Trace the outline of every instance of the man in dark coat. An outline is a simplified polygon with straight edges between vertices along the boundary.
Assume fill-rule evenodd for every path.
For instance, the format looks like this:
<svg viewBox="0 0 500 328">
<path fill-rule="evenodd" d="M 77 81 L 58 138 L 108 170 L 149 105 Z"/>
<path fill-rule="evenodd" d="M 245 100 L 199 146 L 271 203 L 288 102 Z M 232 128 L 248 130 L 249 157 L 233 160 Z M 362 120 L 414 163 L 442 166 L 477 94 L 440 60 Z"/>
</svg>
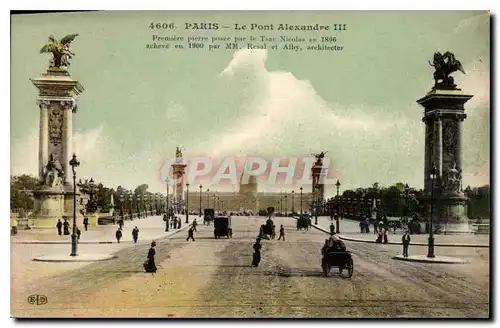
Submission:
<svg viewBox="0 0 500 328">
<path fill-rule="evenodd" d="M 188 231 L 188 236 L 186 240 L 187 241 L 189 241 L 190 237 L 193 241 L 195 241 L 194 236 L 194 230 L 195 230 L 193 226 L 192 225 Z"/>
<path fill-rule="evenodd" d="M 261 239 L 257 237 L 256 242 L 253 246 L 254 252 L 253 257 L 252 266 L 256 267 L 259 265 L 261 258 L 261 253 L 260 253 L 262 245 L 260 243 Z"/>
<path fill-rule="evenodd" d="M 64 235 L 70 235 L 69 227 L 69 223 L 65 217 L 63 225 Z"/>
<path fill-rule="evenodd" d="M 137 225 L 132 231 L 132 236 L 135 244 L 136 243 L 137 243 L 139 232 L 139 228 L 138 230 Z"/>
<path fill-rule="evenodd" d="M 403 255 L 404 257 L 408 257 L 408 250 L 411 239 L 409 234 L 408 231 L 405 231 L 405 233 L 402 237 L 403 251 Z"/>
<path fill-rule="evenodd" d="M 197 231 L 196 227 L 197 229 L 197 222 L 195 218 L 192 224 L 192 228 L 193 226 L 195 233 Z"/>
<path fill-rule="evenodd" d="M 151 244 L 151 248 L 149 249 L 146 262 L 144 264 L 145 271 L 149 273 L 153 273 L 154 274 L 157 270 L 157 268 L 155 264 L 155 256 L 156 252 L 155 249 L 156 243 L 154 240 Z"/>
<path fill-rule="evenodd" d="M 124 224 L 124 220 L 122 217 L 119 221 L 119 226 L 120 230 L 123 228 Z"/>
<path fill-rule="evenodd" d="M 115 235 L 116 238 L 118 243 L 120 243 L 120 239 L 122 238 L 122 231 L 120 227 L 116 232 Z"/>
<path fill-rule="evenodd" d="M 335 226 L 333 222 L 330 224 L 330 233 L 335 233 Z"/>
<path fill-rule="evenodd" d="M 56 225 L 58 233 L 58 235 L 62 235 L 62 227 L 63 225 L 60 219 L 58 219 L 58 221 Z"/>
<path fill-rule="evenodd" d="M 77 226 L 76 228 L 77 240 L 79 240 L 81 235 L 81 232 L 79 228 Z"/>
<path fill-rule="evenodd" d="M 282 237 L 284 242 L 285 240 L 285 230 L 282 224 L 280 227 L 280 228 L 278 241 L 281 240 Z"/>
<path fill-rule="evenodd" d="M 86 231 L 88 231 L 88 218 L 89 217 L 85 216 L 83 222 L 85 230 Z"/>
</svg>

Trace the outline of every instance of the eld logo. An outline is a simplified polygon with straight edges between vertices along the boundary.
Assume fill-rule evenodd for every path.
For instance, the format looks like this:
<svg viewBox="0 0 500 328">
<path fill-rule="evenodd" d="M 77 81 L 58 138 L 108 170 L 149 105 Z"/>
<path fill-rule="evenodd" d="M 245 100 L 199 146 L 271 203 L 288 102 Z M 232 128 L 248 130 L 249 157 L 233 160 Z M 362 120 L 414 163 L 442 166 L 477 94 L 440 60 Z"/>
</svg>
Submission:
<svg viewBox="0 0 500 328">
<path fill-rule="evenodd" d="M 42 305 L 46 304 L 48 300 L 46 296 L 44 295 L 40 295 L 36 294 L 34 295 L 30 295 L 28 298 L 28 303 L 34 305 Z"/>
</svg>

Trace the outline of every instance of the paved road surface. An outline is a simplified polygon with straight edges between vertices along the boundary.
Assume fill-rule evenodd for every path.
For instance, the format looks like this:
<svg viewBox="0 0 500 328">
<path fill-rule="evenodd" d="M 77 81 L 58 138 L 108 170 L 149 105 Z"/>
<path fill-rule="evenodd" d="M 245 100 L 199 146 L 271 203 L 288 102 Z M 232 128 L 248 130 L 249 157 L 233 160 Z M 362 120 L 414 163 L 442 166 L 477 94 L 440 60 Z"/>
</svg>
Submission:
<svg viewBox="0 0 500 328">
<path fill-rule="evenodd" d="M 487 317 L 489 305 L 489 249 L 454 249 L 454 255 L 471 260 L 469 265 L 444 265 L 403 262 L 390 259 L 401 251 L 398 246 L 357 243 L 347 243 L 348 248 L 353 251 L 355 270 L 351 279 L 333 274 L 329 279 L 321 276 L 320 249 L 327 235 L 316 230 L 296 232 L 295 221 L 289 218 L 275 218 L 276 225 L 285 224 L 287 241 L 263 241 L 261 265 L 257 268 L 250 267 L 252 248 L 258 228 L 265 218 L 233 217 L 233 239 L 213 240 L 213 227 L 199 226 L 195 242 L 186 242 L 186 231 L 158 242 L 156 260 L 161 270 L 154 275 L 144 273 L 141 267 L 149 246 L 147 242 L 117 250 L 118 259 L 90 264 L 50 277 L 20 284 L 13 294 L 13 316 L 82 317 L 293 317 Z M 28 304 L 27 297 L 32 294 L 40 294 L 48 296 L 48 304 L 37 306 Z M 425 253 L 425 247 L 413 247 L 410 252 Z"/>
</svg>

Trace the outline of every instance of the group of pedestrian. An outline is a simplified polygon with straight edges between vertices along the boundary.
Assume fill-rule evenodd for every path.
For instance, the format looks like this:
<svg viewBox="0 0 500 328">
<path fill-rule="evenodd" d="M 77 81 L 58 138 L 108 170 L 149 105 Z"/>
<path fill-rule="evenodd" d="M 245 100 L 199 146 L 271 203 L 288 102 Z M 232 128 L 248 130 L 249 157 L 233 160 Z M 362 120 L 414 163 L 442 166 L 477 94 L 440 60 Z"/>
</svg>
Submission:
<svg viewBox="0 0 500 328">
<path fill-rule="evenodd" d="M 171 220 L 170 221 L 170 228 L 173 229 L 180 229 L 181 227 L 181 218 L 177 217 L 178 216 L 173 216 Z"/>
<path fill-rule="evenodd" d="M 70 225 L 66 217 L 64 217 L 64 222 L 61 222 L 60 218 L 56 224 L 57 231 L 59 236 L 64 235 L 70 235 Z M 77 236 L 78 241 L 79 240 L 81 235 L 81 231 L 78 226 L 74 228 Z M 88 231 L 88 219 L 89 218 L 85 217 L 83 223 L 84 223 L 85 231 Z"/>
<path fill-rule="evenodd" d="M 361 232 L 362 233 L 370 233 L 370 219 L 368 217 L 363 220 L 361 220 L 359 224 Z"/>
</svg>

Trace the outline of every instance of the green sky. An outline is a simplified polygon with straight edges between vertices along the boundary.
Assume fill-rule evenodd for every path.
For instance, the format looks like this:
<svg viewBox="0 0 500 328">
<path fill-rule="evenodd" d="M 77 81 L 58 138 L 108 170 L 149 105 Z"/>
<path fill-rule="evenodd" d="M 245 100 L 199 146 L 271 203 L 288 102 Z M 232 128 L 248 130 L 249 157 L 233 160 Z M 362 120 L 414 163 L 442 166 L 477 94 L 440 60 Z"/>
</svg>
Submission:
<svg viewBox="0 0 500 328">
<path fill-rule="evenodd" d="M 424 148 L 422 110 L 415 101 L 432 88 L 432 70 L 427 62 L 435 51 L 452 51 L 463 64 L 468 75 L 456 75 L 456 83 L 474 97 L 467 105 L 468 119 L 464 122 L 463 158 L 464 184 L 481 185 L 489 183 L 489 99 L 490 63 L 489 14 L 482 12 L 241 12 L 212 13 L 190 12 L 97 12 L 91 13 L 26 15 L 12 17 L 11 70 L 11 166 L 13 174 L 36 172 L 38 163 L 38 109 L 36 105 L 36 89 L 28 79 L 40 76 L 48 66 L 49 56 L 38 54 L 50 33 L 59 38 L 69 33 L 80 33 L 70 48 L 76 53 L 70 69 L 72 78 L 80 81 L 86 90 L 79 100 L 79 110 L 74 119 L 76 151 L 81 160 L 80 174 L 115 186 L 120 184 L 129 187 L 146 182 L 155 190 L 162 190 L 159 169 L 164 160 L 175 155 L 175 145 L 184 145 L 186 155 L 204 154 L 215 157 L 258 153 L 268 157 L 305 156 L 312 152 L 327 151 L 335 172 L 345 188 L 370 185 L 377 180 L 382 186 L 402 181 L 418 187 L 423 186 L 423 158 Z M 346 32 L 327 32 L 315 35 L 336 36 L 345 48 L 342 52 L 239 51 L 175 50 L 149 50 L 145 48 L 154 33 L 148 27 L 150 22 L 174 22 L 180 27 L 186 22 L 217 22 L 222 25 L 259 23 L 320 24 L 346 23 L 348 28 Z M 313 32 L 281 32 L 187 31 L 180 28 L 173 32 L 156 33 L 160 35 L 219 35 L 314 36 Z M 276 190 L 282 187 L 261 185 L 261 190 Z"/>
</svg>

